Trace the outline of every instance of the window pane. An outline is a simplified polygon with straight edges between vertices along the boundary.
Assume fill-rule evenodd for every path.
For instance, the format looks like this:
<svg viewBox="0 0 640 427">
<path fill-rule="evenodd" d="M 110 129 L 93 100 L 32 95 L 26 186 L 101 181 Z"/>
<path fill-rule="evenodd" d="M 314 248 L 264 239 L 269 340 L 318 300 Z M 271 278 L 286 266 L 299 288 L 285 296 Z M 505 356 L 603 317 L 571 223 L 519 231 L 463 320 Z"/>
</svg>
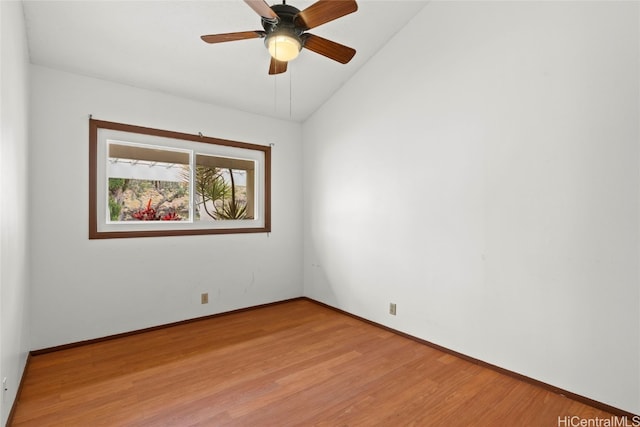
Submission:
<svg viewBox="0 0 640 427">
<path fill-rule="evenodd" d="M 89 153 L 89 239 L 96 239 L 270 232 L 271 228 L 271 147 L 204 136 L 90 119 Z"/>
<path fill-rule="evenodd" d="M 196 207 L 195 218 L 200 221 L 235 220 L 252 220 L 255 216 L 255 161 L 197 154 L 196 162 L 195 203 Z"/>
<path fill-rule="evenodd" d="M 191 221 L 189 183 L 190 173 L 188 152 L 133 145 L 110 143 L 108 163 L 108 205 L 110 222 L 131 221 Z"/>
</svg>

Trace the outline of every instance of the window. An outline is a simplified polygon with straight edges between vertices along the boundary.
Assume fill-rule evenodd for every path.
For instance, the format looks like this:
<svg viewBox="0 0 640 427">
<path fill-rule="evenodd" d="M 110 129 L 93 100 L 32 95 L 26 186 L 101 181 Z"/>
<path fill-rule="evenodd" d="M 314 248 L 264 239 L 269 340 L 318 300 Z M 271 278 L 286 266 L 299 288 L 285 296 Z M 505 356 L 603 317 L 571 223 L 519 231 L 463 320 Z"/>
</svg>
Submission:
<svg viewBox="0 0 640 427">
<path fill-rule="evenodd" d="M 264 232 L 270 231 L 270 147 L 251 144 L 90 119 L 90 146 L 89 239 L 106 238 Z"/>
</svg>

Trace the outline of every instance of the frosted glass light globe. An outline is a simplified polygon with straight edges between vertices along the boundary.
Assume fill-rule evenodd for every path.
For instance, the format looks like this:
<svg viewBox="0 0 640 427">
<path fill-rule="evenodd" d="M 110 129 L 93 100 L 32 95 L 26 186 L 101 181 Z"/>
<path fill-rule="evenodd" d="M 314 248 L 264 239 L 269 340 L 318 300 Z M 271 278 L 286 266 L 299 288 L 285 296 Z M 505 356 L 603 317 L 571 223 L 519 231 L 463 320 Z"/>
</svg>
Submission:
<svg viewBox="0 0 640 427">
<path fill-rule="evenodd" d="M 301 49 L 301 42 L 296 38 L 286 34 L 281 34 L 279 35 L 272 35 L 267 40 L 267 47 L 270 54 L 273 58 L 279 61 L 286 62 L 293 60 L 297 57 Z"/>
</svg>

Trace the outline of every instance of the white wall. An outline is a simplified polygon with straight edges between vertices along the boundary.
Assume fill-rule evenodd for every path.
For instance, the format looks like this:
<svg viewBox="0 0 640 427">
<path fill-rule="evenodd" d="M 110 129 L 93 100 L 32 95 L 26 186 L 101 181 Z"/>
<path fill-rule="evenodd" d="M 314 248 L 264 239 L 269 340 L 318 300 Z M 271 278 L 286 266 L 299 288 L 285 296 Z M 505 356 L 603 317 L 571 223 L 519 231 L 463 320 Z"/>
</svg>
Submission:
<svg viewBox="0 0 640 427">
<path fill-rule="evenodd" d="M 32 65 L 31 141 L 32 145 L 31 179 L 33 270 L 33 349 L 39 349 L 300 296 L 302 292 L 301 133 L 301 124 L 262 117 Z M 88 114 L 97 119 L 131 124 L 261 144 L 275 143 L 272 152 L 272 234 L 259 234 L 88 240 Z M 209 292 L 209 305 L 200 305 L 201 292 Z"/>
<path fill-rule="evenodd" d="M 29 177 L 27 171 L 28 151 L 28 54 L 21 2 L 0 1 L 0 202 L 0 377 L 7 378 L 7 391 L 2 393 L 2 403 L 0 407 L 0 423 L 5 426 L 29 352 L 29 322 L 28 297 L 29 293 L 28 230 L 29 207 L 27 194 Z"/>
<path fill-rule="evenodd" d="M 305 247 L 304 282 L 307 296 L 465 354 L 628 411 L 640 413 L 640 306 L 639 284 L 638 19 L 638 2 L 431 2 L 303 126 Z M 389 302 L 397 302 L 397 317 L 388 315 Z"/>
</svg>

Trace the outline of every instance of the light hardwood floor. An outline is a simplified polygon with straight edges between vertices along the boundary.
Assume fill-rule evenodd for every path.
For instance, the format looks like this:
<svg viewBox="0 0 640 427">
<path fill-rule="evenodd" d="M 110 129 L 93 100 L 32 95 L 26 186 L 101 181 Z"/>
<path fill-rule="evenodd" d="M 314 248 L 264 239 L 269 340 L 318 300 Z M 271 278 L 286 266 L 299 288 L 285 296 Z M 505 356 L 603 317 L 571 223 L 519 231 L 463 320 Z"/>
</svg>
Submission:
<svg viewBox="0 0 640 427">
<path fill-rule="evenodd" d="M 558 417 L 608 418 L 612 415 L 536 386 L 472 363 L 307 300 L 289 302 L 31 357 L 12 426 L 405 426 L 560 426 Z"/>
</svg>

